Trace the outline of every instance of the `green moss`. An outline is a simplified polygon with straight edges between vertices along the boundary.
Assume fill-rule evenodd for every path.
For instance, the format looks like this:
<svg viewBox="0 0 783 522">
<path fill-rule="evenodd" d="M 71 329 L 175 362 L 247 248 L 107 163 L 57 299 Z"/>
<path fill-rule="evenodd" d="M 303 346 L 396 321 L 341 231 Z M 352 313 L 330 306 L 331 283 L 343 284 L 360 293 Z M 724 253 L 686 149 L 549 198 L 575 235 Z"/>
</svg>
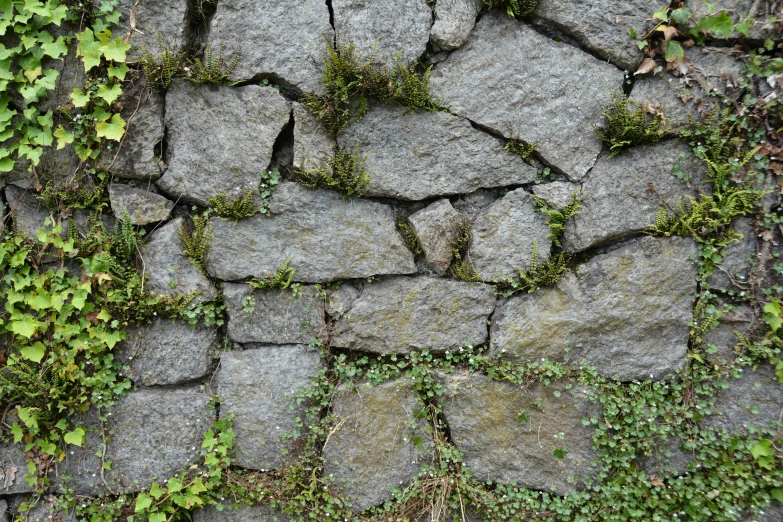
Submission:
<svg viewBox="0 0 783 522">
<path fill-rule="evenodd" d="M 480 280 L 479 275 L 469 258 L 469 250 L 472 240 L 472 224 L 466 220 L 459 224 L 457 237 L 452 243 L 453 260 L 449 268 L 449 272 L 455 279 L 467 282 L 476 282 Z"/>
<path fill-rule="evenodd" d="M 536 144 L 529 144 L 523 141 L 516 139 L 510 139 L 502 149 L 517 155 L 524 160 L 529 160 L 531 156 L 537 149 Z"/>
<path fill-rule="evenodd" d="M 499 8 L 505 10 L 509 16 L 516 17 L 524 17 L 532 14 L 537 6 L 537 0 L 480 0 L 485 7 L 492 9 Z"/>
<path fill-rule="evenodd" d="M 419 255 L 423 253 L 419 239 L 413 227 L 408 222 L 406 219 L 398 219 L 395 224 L 403 239 L 403 241 L 407 248 L 415 255 Z"/>
</svg>

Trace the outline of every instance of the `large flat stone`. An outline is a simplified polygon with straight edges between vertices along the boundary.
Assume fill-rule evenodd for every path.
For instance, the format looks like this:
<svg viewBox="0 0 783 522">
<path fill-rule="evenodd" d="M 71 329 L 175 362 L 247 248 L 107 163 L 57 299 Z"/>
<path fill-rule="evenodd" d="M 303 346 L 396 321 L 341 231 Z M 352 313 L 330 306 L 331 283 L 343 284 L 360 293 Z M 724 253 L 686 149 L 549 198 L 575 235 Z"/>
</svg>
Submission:
<svg viewBox="0 0 783 522">
<path fill-rule="evenodd" d="M 104 471 L 105 485 L 101 473 L 102 461 L 95 453 L 104 448 L 104 439 L 101 433 L 101 424 L 94 412 L 88 414 L 88 420 L 84 425 L 89 428 L 85 445 L 81 447 L 69 445 L 65 468 L 71 479 L 68 485 L 74 488 L 77 494 L 92 495 L 105 492 L 110 488 L 115 491 L 139 491 L 149 488 L 153 481 L 161 483 L 186 469 L 198 458 L 204 433 L 211 425 L 214 419 L 214 409 L 209 406 L 209 395 L 196 389 L 182 389 L 172 390 L 144 388 L 126 395 L 106 413 L 105 427 L 109 436 L 104 458 L 112 463 L 111 470 Z"/>
<path fill-rule="evenodd" d="M 311 190 L 294 183 L 281 183 L 272 198 L 270 216 L 256 216 L 242 220 L 237 223 L 216 219 L 211 220 L 213 235 L 208 270 L 213 277 L 223 280 L 237 280 L 252 276 L 265 277 L 275 274 L 283 262 L 290 258 L 290 267 L 296 270 L 294 281 L 321 282 L 386 274 L 401 274 L 412 273 L 416 270 L 412 255 L 403 243 L 395 228 L 392 210 L 386 205 L 362 199 L 345 200 L 337 192 L 322 190 Z"/>
<path fill-rule="evenodd" d="M 425 0 L 399 0 L 392 2 L 369 2 L 365 0 L 332 0 L 331 4 L 334 12 L 334 25 L 338 41 L 354 44 L 361 57 L 366 58 L 373 56 L 376 61 L 391 66 L 399 52 L 404 64 L 418 60 L 426 50 L 432 23 L 432 12 Z"/>
<path fill-rule="evenodd" d="M 726 430 L 730 433 L 734 433 L 752 428 L 774 430 L 779 427 L 780 414 L 783 409 L 783 386 L 779 382 L 773 366 L 767 364 L 760 366 L 755 371 L 750 367 L 744 367 L 740 379 L 728 379 L 729 388 L 716 398 L 713 415 L 706 417 L 700 424 L 704 427 L 709 427 Z"/>
<path fill-rule="evenodd" d="M 428 349 L 435 354 L 465 346 L 466 341 L 476 346 L 487 340 L 487 320 L 495 306 L 495 296 L 488 286 L 478 283 L 465 283 L 457 281 L 424 277 L 414 278 L 399 277 L 388 279 L 364 288 L 360 297 L 356 299 L 346 315 L 338 320 L 331 337 L 331 346 L 386 354 Z"/>
<path fill-rule="evenodd" d="M 749 290 L 748 280 L 750 273 L 750 269 L 757 260 L 757 239 L 751 218 L 741 217 L 734 222 L 732 229 L 742 235 L 743 237 L 729 244 L 723 251 L 721 261 L 713 266 L 712 273 L 705 281 L 711 288 L 720 288 L 732 290 Z"/>
<path fill-rule="evenodd" d="M 124 184 L 114 183 L 107 186 L 113 213 L 120 219 L 124 219 L 124 213 L 127 212 L 130 222 L 135 225 L 144 225 L 155 222 L 167 220 L 174 206 L 173 202 L 155 193 L 131 187 Z"/>
<path fill-rule="evenodd" d="M 583 419 L 600 416 L 600 406 L 588 400 L 587 390 L 577 385 L 568 389 L 563 381 L 553 383 L 547 387 L 537 384 L 525 390 L 509 383 L 492 381 L 480 374 L 466 375 L 439 375 L 438 379 L 447 390 L 443 400 L 443 413 L 453 441 L 463 454 L 463 461 L 477 479 L 504 482 L 516 481 L 519 486 L 564 494 L 582 489 L 584 479 L 592 475 L 589 464 L 597 455 L 592 446 L 593 427 L 581 424 Z M 566 455 L 561 459 L 554 456 L 555 449 L 565 449 Z"/>
<path fill-rule="evenodd" d="M 646 228 L 654 224 L 659 208 L 666 205 L 676 208 L 678 199 L 689 195 L 696 196 L 698 192 L 686 183 L 673 176 L 672 169 L 678 165 L 697 180 L 702 179 L 702 167 L 690 152 L 687 145 L 677 140 L 669 140 L 649 146 L 635 147 L 613 158 L 605 154 L 598 160 L 583 185 L 580 195 L 582 207 L 577 215 L 567 222 L 563 240 L 564 248 L 570 251 L 579 251 L 643 233 Z"/>
<path fill-rule="evenodd" d="M 333 171 L 333 163 L 336 144 L 335 139 L 329 136 L 322 123 L 318 122 L 305 106 L 298 103 L 293 103 L 294 130 L 293 161 L 293 169 L 304 171 L 322 169 L 330 173 Z"/>
<path fill-rule="evenodd" d="M 148 241 L 140 250 L 140 255 L 144 268 L 144 273 L 147 277 L 145 284 L 145 290 L 158 295 L 173 295 L 194 292 L 198 292 L 192 303 L 199 303 L 213 300 L 217 298 L 217 291 L 206 276 L 201 273 L 184 253 L 184 245 L 179 235 L 185 223 L 184 218 L 177 218 L 158 229 L 150 235 Z"/>
<path fill-rule="evenodd" d="M 501 199 L 495 202 L 475 219 L 472 229 L 472 243 L 468 255 L 482 281 L 492 281 L 503 276 L 516 277 L 518 269 L 527 270 L 531 264 L 534 244 L 538 244 L 538 262 L 548 259 L 552 242 L 549 236 L 550 230 L 546 223 L 546 216 L 536 208 L 532 198 L 525 190 L 520 188 L 508 193 Z"/>
<path fill-rule="evenodd" d="M 569 45 L 555 42 L 497 10 L 486 14 L 480 19 L 465 45 L 453 53 L 433 70 L 431 77 L 432 92 L 442 105 L 455 113 L 505 136 L 537 144 L 537 148 L 545 160 L 567 173 L 573 179 L 581 179 L 594 163 L 602 145 L 589 124 L 599 120 L 602 108 L 608 104 L 614 92 L 618 93 L 623 81 L 623 72 Z"/>
<path fill-rule="evenodd" d="M 479 12 L 482 6 L 481 0 L 442 0 L 436 3 L 434 11 L 435 20 L 430 31 L 430 39 L 434 46 L 442 50 L 452 50 L 461 46 L 467 39 L 474 26 Z"/>
<path fill-rule="evenodd" d="M 335 481 L 334 485 L 350 503 L 353 512 L 360 512 L 391 497 L 391 488 L 404 488 L 419 472 L 422 464 L 429 461 L 432 444 L 426 419 L 416 414 L 424 408 L 406 381 L 398 380 L 371 387 L 367 384 L 343 384 L 336 391 L 332 401 L 334 421 L 334 430 L 323 449 L 325 475 Z M 414 437 L 419 437 L 421 443 L 418 450 L 414 445 Z"/>
<path fill-rule="evenodd" d="M 690 260 L 697 255 L 696 244 L 690 239 L 645 237 L 593 258 L 568 274 L 554 287 L 515 296 L 497 308 L 491 329 L 491 354 L 504 354 L 517 362 L 528 362 L 544 358 L 557 361 L 568 361 L 571 366 L 587 365 L 596 367 L 601 374 L 627 381 L 635 379 L 663 379 L 685 364 L 693 299 L 696 289 L 696 265 Z"/>
<path fill-rule="evenodd" d="M 193 511 L 193 522 L 288 522 L 290 517 L 273 510 L 269 505 L 259 505 L 253 506 L 243 505 L 237 509 L 233 506 L 225 506 L 221 512 L 215 506 L 211 506 Z"/>
<path fill-rule="evenodd" d="M 319 297 L 319 291 L 313 286 L 303 286 L 296 295 L 291 290 L 256 290 L 248 284 L 237 284 L 225 283 L 223 287 L 223 296 L 228 315 L 228 335 L 231 340 L 241 343 L 296 344 L 307 344 L 315 337 L 320 337 L 325 327 L 323 299 Z"/>
<path fill-rule="evenodd" d="M 128 53 L 128 59 L 136 59 L 144 57 L 146 51 L 156 56 L 165 48 L 176 53 L 182 51 L 185 43 L 185 34 L 188 22 L 186 15 L 188 8 L 188 0 L 165 0 L 161 1 L 143 0 L 121 0 L 118 9 L 121 13 L 120 23 L 114 32 L 114 36 L 129 37 L 127 41 L 132 46 Z M 132 15 L 135 20 L 135 30 L 131 30 L 131 23 Z M 158 42 L 159 36 L 163 45 L 162 50 Z"/>
<path fill-rule="evenodd" d="M 719 360 L 728 361 L 733 361 L 738 357 L 735 348 L 740 344 L 740 336 L 748 337 L 754 326 L 754 315 L 752 309 L 745 305 L 740 305 L 734 310 L 727 313 L 720 318 L 717 326 L 703 335 L 703 343 L 708 349 L 706 356 L 711 361 Z"/>
<path fill-rule="evenodd" d="M 234 440 L 237 466 L 259 470 L 277 469 L 284 461 L 282 451 L 290 446 L 290 442 L 284 442 L 279 439 L 295 429 L 295 419 L 304 415 L 304 405 L 296 405 L 296 390 L 308 386 L 321 367 L 319 354 L 302 345 L 285 345 L 279 346 L 250 344 L 245 346 L 250 349 L 221 353 L 220 370 L 217 377 L 217 393 L 221 401 L 221 415 L 231 412 L 234 416 L 232 426 L 236 436 Z"/>
<path fill-rule="evenodd" d="M 197 85 L 183 80 L 173 82 L 166 96 L 167 155 L 168 169 L 157 185 L 172 196 L 208 207 L 208 197 L 223 193 L 229 196 L 243 195 L 249 190 L 257 195 L 261 171 L 267 168 L 272 157 L 274 143 L 283 128 L 290 121 L 290 108 L 285 99 L 274 88 L 255 85 L 240 87 Z"/>
<path fill-rule="evenodd" d="M 231 76 L 232 80 L 250 79 L 259 76 L 273 76 L 304 91 L 318 91 L 321 87 L 322 55 L 328 41 L 332 41 L 334 33 L 330 25 L 330 12 L 324 0 L 298 0 L 294 5 L 288 0 L 270 0 L 263 2 L 252 0 L 223 0 L 218 3 L 217 10 L 210 23 L 209 43 L 214 51 L 222 47 L 227 58 L 239 55 L 240 59 Z"/>
<path fill-rule="evenodd" d="M 621 68 L 634 72 L 644 56 L 642 52 L 628 36 L 628 31 L 632 26 L 640 34 L 644 34 L 655 26 L 651 22 L 652 12 L 650 2 L 646 0 L 634 0 L 619 2 L 608 0 L 540 0 L 534 12 L 541 19 L 554 25 L 577 40 L 582 45 Z"/>
<path fill-rule="evenodd" d="M 204 377 L 211 370 L 212 354 L 216 347 L 217 339 L 215 330 L 204 326 L 191 327 L 182 321 L 174 321 L 160 318 L 147 325 L 129 328 L 127 332 L 128 338 L 115 348 L 115 357 L 129 368 L 124 372 L 135 384 L 145 386 L 179 384 Z"/>
<path fill-rule="evenodd" d="M 459 224 L 463 218 L 453 207 L 447 199 L 441 199 L 411 215 L 408 219 L 419 240 L 428 267 L 437 274 L 442 275 L 446 273 L 454 256 L 453 245 L 459 236 Z"/>
<path fill-rule="evenodd" d="M 409 200 L 418 200 L 440 195 L 474 192 L 476 189 L 530 183 L 536 178 L 536 170 L 518 156 L 502 149 L 502 141 L 472 127 L 467 120 L 444 112 L 416 111 L 401 107 L 386 105 L 377 105 L 359 121 L 345 129 L 337 140 L 341 148 L 347 150 L 360 149 L 366 156 L 365 166 L 371 178 L 365 192 L 371 196 L 383 196 Z"/>
</svg>

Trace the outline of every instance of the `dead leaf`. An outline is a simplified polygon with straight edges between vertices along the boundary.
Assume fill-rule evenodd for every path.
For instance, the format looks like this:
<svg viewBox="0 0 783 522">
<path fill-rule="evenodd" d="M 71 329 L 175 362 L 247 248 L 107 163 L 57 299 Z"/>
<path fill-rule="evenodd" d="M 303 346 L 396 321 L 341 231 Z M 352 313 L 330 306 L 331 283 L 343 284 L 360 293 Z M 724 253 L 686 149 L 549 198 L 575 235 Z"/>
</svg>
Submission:
<svg viewBox="0 0 783 522">
<path fill-rule="evenodd" d="M 772 241 L 773 237 L 773 232 L 770 230 L 766 230 L 761 233 L 762 240 L 767 241 Z"/>
<path fill-rule="evenodd" d="M 661 479 L 654 475 L 650 477 L 652 485 L 657 487 L 661 487 L 665 485 Z"/>
<path fill-rule="evenodd" d="M 4 467 L 4 489 L 9 489 L 13 485 L 18 468 L 12 464 Z"/>
<path fill-rule="evenodd" d="M 659 26 L 656 30 L 663 32 L 665 41 L 669 40 L 678 34 L 677 28 L 672 26 Z"/>
<path fill-rule="evenodd" d="M 634 76 L 640 74 L 645 74 L 649 73 L 655 69 L 657 65 L 655 61 L 649 58 L 645 58 L 638 68 L 634 73 Z"/>
<path fill-rule="evenodd" d="M 691 39 L 690 39 L 683 42 L 683 46 L 687 48 L 690 48 L 694 46 L 695 45 L 695 41 Z"/>
</svg>

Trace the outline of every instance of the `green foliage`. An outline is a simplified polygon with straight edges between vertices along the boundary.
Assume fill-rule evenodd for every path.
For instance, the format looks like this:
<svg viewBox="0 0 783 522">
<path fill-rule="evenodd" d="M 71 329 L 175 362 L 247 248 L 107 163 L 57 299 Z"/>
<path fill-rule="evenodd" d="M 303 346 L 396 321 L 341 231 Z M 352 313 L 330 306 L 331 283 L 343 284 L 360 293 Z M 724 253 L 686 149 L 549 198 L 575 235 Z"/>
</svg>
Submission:
<svg viewBox="0 0 783 522">
<path fill-rule="evenodd" d="M 206 47 L 203 61 L 199 58 L 188 59 L 184 52 L 176 52 L 164 44 L 159 34 L 158 39 L 159 54 L 155 55 L 145 50 L 144 55 L 140 61 L 148 81 L 160 91 L 166 91 L 174 78 L 181 77 L 195 84 L 209 83 L 227 85 L 235 85 L 229 78 L 239 61 L 238 54 L 228 63 L 224 57 L 222 48 L 216 56 L 210 46 Z M 208 5 L 207 0 L 200 5 Z"/>
<path fill-rule="evenodd" d="M 142 67 L 148 82 L 160 91 L 166 91 L 170 85 L 172 79 L 182 73 L 186 63 L 186 56 L 184 52 L 175 52 L 164 44 L 160 33 L 158 36 L 158 43 L 159 55 L 154 55 L 145 49 L 144 54 L 139 63 Z"/>
<path fill-rule="evenodd" d="M 261 200 L 261 205 L 259 209 L 259 213 L 268 214 L 270 208 L 272 195 L 278 186 L 280 178 L 280 174 L 278 169 L 273 169 L 268 171 L 263 171 L 261 175 L 261 179 L 259 183 L 259 197 Z"/>
<path fill-rule="evenodd" d="M 605 122 L 603 127 L 593 125 L 595 133 L 609 148 L 611 158 L 627 148 L 636 145 L 652 144 L 663 138 L 667 131 L 668 126 L 665 119 L 661 113 L 650 114 L 636 102 L 628 99 L 626 95 L 612 97 L 611 103 L 602 112 Z"/>
<path fill-rule="evenodd" d="M 483 5 L 490 9 L 499 8 L 505 10 L 509 16 L 521 18 L 532 14 L 537 6 L 538 0 L 481 0 Z"/>
<path fill-rule="evenodd" d="M 365 158 L 358 149 L 351 152 L 339 149 L 335 154 L 331 171 L 323 167 L 307 170 L 298 170 L 294 172 L 294 179 L 308 188 L 324 188 L 339 191 L 346 197 L 357 196 L 362 196 L 369 182 L 369 176 L 365 169 Z"/>
<path fill-rule="evenodd" d="M 414 64 L 407 66 L 402 62 L 401 54 L 397 56 L 394 68 L 389 69 L 383 64 L 378 64 L 372 55 L 366 60 L 361 60 L 356 49 L 352 44 L 334 46 L 328 41 L 324 56 L 324 67 L 322 79 L 324 90 L 321 96 L 306 94 L 302 101 L 333 136 L 339 134 L 346 125 L 364 115 L 368 109 L 367 104 L 368 97 L 375 97 L 386 103 L 394 103 L 417 109 L 438 110 L 438 105 L 429 92 L 429 76 L 431 67 L 424 69 L 422 73 L 417 72 L 419 68 Z"/>
<path fill-rule="evenodd" d="M 475 282 L 480 280 L 479 276 L 469 257 L 469 250 L 472 240 L 472 224 L 466 220 L 459 224 L 457 237 L 451 244 L 453 256 L 451 264 L 449 268 L 449 273 L 457 280 L 468 282 Z"/>
<path fill-rule="evenodd" d="M 73 184 L 69 186 L 58 187 L 53 183 L 49 182 L 44 189 L 37 197 L 40 200 L 51 210 L 70 209 L 81 209 L 101 211 L 108 207 L 110 202 L 103 183 L 96 184 L 91 186 L 86 186 L 79 184 Z"/>
<path fill-rule="evenodd" d="M 530 266 L 527 271 L 517 269 L 519 280 L 506 277 L 502 277 L 495 282 L 497 294 L 507 297 L 520 291 L 534 292 L 540 288 L 554 285 L 561 279 L 566 272 L 571 259 L 569 254 L 562 252 L 549 257 L 545 262 L 539 264 L 538 255 L 538 244 L 534 241 L 533 246 Z"/>
<path fill-rule="evenodd" d="M 529 144 L 520 140 L 516 139 L 512 139 L 507 142 L 503 148 L 507 151 L 513 153 L 517 155 L 524 160 L 529 160 L 531 156 L 537 149 L 536 144 Z"/>
<path fill-rule="evenodd" d="M 568 204 L 560 211 L 550 208 L 544 200 L 534 195 L 531 196 L 539 210 L 547 215 L 547 224 L 550 228 L 550 232 L 547 237 L 551 238 L 553 242 L 557 247 L 561 246 L 559 239 L 565 231 L 565 225 L 567 221 L 576 215 L 579 211 L 581 206 L 578 196 L 578 191 L 574 191 Z"/>
<path fill-rule="evenodd" d="M 193 59 L 189 64 L 190 69 L 187 73 L 188 80 L 196 84 L 201 84 L 206 83 L 228 85 L 235 85 L 229 79 L 239 60 L 239 55 L 234 56 L 229 63 L 224 58 L 222 45 L 218 56 L 214 53 L 210 46 L 206 46 L 203 62 L 200 58 Z"/>
<path fill-rule="evenodd" d="M 275 275 L 264 278 L 253 278 L 247 283 L 255 288 L 264 290 L 279 289 L 287 289 L 291 284 L 295 273 L 295 269 L 289 267 L 290 259 L 286 259 L 281 265 Z"/>
<path fill-rule="evenodd" d="M 403 241 L 407 248 L 415 255 L 419 255 L 423 253 L 419 239 L 413 227 L 408 222 L 406 219 L 398 219 L 395 224 L 403 239 Z"/>
<path fill-rule="evenodd" d="M 209 212 L 201 215 L 191 216 L 192 225 L 183 223 L 182 229 L 178 231 L 178 235 L 184 246 L 184 253 L 190 260 L 193 265 L 203 274 L 208 277 L 206 266 L 210 243 L 213 236 L 210 231 Z"/>
<path fill-rule="evenodd" d="M 233 198 L 231 198 L 222 193 L 207 198 L 217 215 L 226 219 L 232 219 L 236 222 L 240 219 L 253 216 L 259 212 L 259 208 L 255 203 L 252 191 L 248 190 L 244 196 L 239 195 Z"/>
</svg>

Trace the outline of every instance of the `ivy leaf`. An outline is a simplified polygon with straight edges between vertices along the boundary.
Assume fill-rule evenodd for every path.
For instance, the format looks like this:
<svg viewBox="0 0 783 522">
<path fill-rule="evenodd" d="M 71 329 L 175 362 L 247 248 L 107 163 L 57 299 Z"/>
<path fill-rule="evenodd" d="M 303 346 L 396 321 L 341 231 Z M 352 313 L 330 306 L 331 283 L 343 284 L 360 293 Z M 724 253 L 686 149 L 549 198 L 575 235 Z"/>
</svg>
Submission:
<svg viewBox="0 0 783 522">
<path fill-rule="evenodd" d="M 166 522 L 167 518 L 167 514 L 158 512 L 156 513 L 151 513 L 149 516 L 149 522 Z"/>
<path fill-rule="evenodd" d="M 681 45 L 678 41 L 670 40 L 666 42 L 666 46 L 665 59 L 668 62 L 672 61 L 676 58 L 680 59 L 684 58 L 684 51 Z"/>
<path fill-rule="evenodd" d="M 691 13 L 690 9 L 686 7 L 676 9 L 671 12 L 671 19 L 680 24 L 685 25 Z"/>
<path fill-rule="evenodd" d="M 29 316 L 25 316 L 23 319 L 10 321 L 9 329 L 16 334 L 29 339 L 34 335 L 36 330 L 43 324 Z"/>
<path fill-rule="evenodd" d="M 783 488 L 774 488 L 770 490 L 770 495 L 773 499 L 778 501 L 779 502 L 783 502 Z"/>
<path fill-rule="evenodd" d="M 663 21 L 665 22 L 669 21 L 668 8 L 667 6 L 663 7 L 658 11 L 653 14 L 653 17 Z"/>
<path fill-rule="evenodd" d="M 111 87 L 106 86 L 105 84 L 101 84 L 98 88 L 97 92 L 97 96 L 105 100 L 108 104 L 112 104 L 122 93 L 122 89 L 120 85 L 116 84 Z"/>
<path fill-rule="evenodd" d="M 67 54 L 67 46 L 63 37 L 61 36 L 54 41 L 49 43 L 40 44 L 44 54 L 52 58 L 57 59 L 63 55 Z"/>
<path fill-rule="evenodd" d="M 746 36 L 749 36 L 749 28 L 755 21 L 754 19 L 749 17 L 743 21 L 735 25 L 734 28 L 737 32 Z"/>
<path fill-rule="evenodd" d="M 90 102 L 91 94 L 77 87 L 69 96 L 71 99 L 75 107 L 84 107 Z"/>
<path fill-rule="evenodd" d="M 774 451 L 770 448 L 772 441 L 768 439 L 762 439 L 752 447 L 750 451 L 754 458 L 754 459 L 758 459 L 761 457 L 765 457 L 769 456 L 774 455 Z"/>
<path fill-rule="evenodd" d="M 11 430 L 11 434 L 12 433 L 14 438 L 14 442 L 17 443 L 21 442 L 22 439 L 24 434 L 21 427 L 18 423 L 13 423 Z"/>
<path fill-rule="evenodd" d="M 140 512 L 145 510 L 151 507 L 152 503 L 152 499 L 145 493 L 140 493 L 136 500 L 135 508 L 135 512 Z"/>
<path fill-rule="evenodd" d="M 110 122 L 103 122 L 96 124 L 95 128 L 97 137 L 104 137 L 111 140 L 118 141 L 120 142 L 125 133 L 125 126 L 126 122 L 121 118 L 119 114 L 114 114 L 112 117 Z"/>
<path fill-rule="evenodd" d="M 723 36 L 724 38 L 728 38 L 731 32 L 733 25 L 732 21 L 724 9 L 717 17 L 714 24 L 713 31 L 717 34 Z"/>
<path fill-rule="evenodd" d="M 61 149 L 67 144 L 72 143 L 74 138 L 74 134 L 65 130 L 62 126 L 59 126 L 52 135 L 57 139 L 57 150 Z"/>
<path fill-rule="evenodd" d="M 66 443 L 69 444 L 81 447 L 84 443 L 86 433 L 84 429 L 79 426 L 72 431 L 65 434 L 63 438 Z"/>
<path fill-rule="evenodd" d="M 116 62 L 124 62 L 126 58 L 126 53 L 132 45 L 122 42 L 122 37 L 111 39 L 111 31 L 105 31 L 98 35 L 100 42 L 100 48 L 104 56 L 108 60 L 112 60 Z"/>
<path fill-rule="evenodd" d="M 563 459 L 567 456 L 568 452 L 565 448 L 556 448 L 553 453 L 553 456 L 558 459 Z"/>
<path fill-rule="evenodd" d="M 109 78 L 116 78 L 120 80 L 124 80 L 126 75 L 129 70 L 128 66 L 124 62 L 118 66 L 112 66 L 108 68 L 108 74 Z"/>
<path fill-rule="evenodd" d="M 20 350 L 21 355 L 23 359 L 32 361 L 36 363 L 40 363 L 43 358 L 45 354 L 45 347 L 41 342 L 36 342 L 34 345 L 25 347 Z"/>
<path fill-rule="evenodd" d="M 75 35 L 79 42 L 77 49 L 77 54 L 82 57 L 85 69 L 85 73 L 94 67 L 100 64 L 102 52 L 101 51 L 101 43 L 94 40 L 94 35 L 91 29 L 87 28 L 82 32 Z"/>
<path fill-rule="evenodd" d="M 777 331 L 783 323 L 783 308 L 777 300 L 773 300 L 765 305 L 763 309 L 765 313 L 762 317 L 763 321 L 768 324 L 773 332 Z"/>
</svg>

